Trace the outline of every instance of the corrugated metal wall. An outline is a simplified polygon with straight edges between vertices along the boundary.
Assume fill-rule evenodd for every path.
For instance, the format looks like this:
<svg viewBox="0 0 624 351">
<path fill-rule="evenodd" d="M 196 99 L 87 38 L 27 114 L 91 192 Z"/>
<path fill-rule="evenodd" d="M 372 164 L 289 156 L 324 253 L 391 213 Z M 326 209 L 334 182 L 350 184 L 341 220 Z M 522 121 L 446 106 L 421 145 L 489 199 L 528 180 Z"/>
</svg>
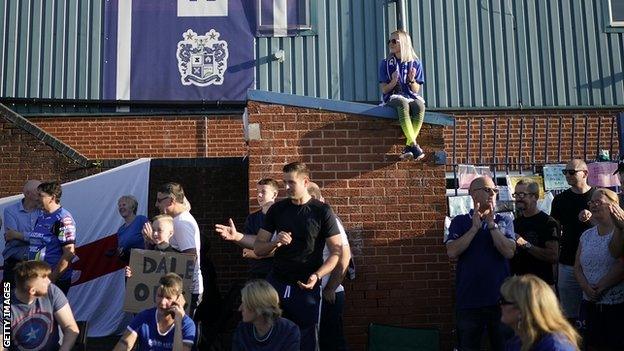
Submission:
<svg viewBox="0 0 624 351">
<path fill-rule="evenodd" d="M 426 78 L 424 94 L 430 108 L 526 107 L 624 105 L 624 80 L 622 68 L 624 52 L 624 37 L 622 33 L 604 33 L 603 0 L 408 0 L 408 21 L 416 51 L 422 57 Z M 376 102 L 379 97 L 377 81 L 377 65 L 385 53 L 389 29 L 396 27 L 395 5 L 384 0 L 321 0 L 317 2 L 318 36 L 290 38 L 259 38 L 256 47 L 257 57 L 264 57 L 279 49 L 285 50 L 287 59 L 284 63 L 271 62 L 260 65 L 257 71 L 257 88 L 267 90 L 337 99 Z"/>
<path fill-rule="evenodd" d="M 605 33 L 603 0 L 407 0 L 409 30 L 413 35 L 416 51 L 422 58 L 426 76 L 424 92 L 429 108 L 468 108 L 580 106 L 624 106 L 624 76 L 623 71 L 624 33 Z M 317 35 L 288 38 L 257 38 L 256 89 L 335 99 L 376 102 L 379 98 L 377 79 L 378 63 L 385 54 L 389 29 L 396 27 L 395 4 L 384 0 L 311 0 L 316 19 L 315 28 Z M 5 0 L 0 7 L 3 22 L 0 28 L 0 49 L 2 61 L 0 67 L 0 94 L 4 97 L 20 97 L 74 99 L 100 99 L 100 85 L 103 0 Z M 280 49 L 287 53 L 284 63 L 269 60 L 270 55 Z"/>
<path fill-rule="evenodd" d="M 103 11 L 103 0 L 5 0 L 0 2 L 0 15 L 2 19 L 0 30 L 0 50 L 2 61 L 0 68 L 0 94 L 4 97 L 18 97 L 76 99 L 100 99 L 101 43 Z"/>
</svg>

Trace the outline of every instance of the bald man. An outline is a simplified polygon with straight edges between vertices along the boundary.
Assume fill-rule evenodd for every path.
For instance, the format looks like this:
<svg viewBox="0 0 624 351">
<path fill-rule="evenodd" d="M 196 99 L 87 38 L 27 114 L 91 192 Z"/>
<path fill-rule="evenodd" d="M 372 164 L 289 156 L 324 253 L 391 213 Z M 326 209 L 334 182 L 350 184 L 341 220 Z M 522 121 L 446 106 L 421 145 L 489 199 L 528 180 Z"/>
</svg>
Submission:
<svg viewBox="0 0 624 351">
<path fill-rule="evenodd" d="M 446 241 L 447 253 L 450 258 L 457 259 L 456 278 L 456 310 L 458 350 L 480 350 L 481 340 L 484 330 L 488 332 L 491 350 L 503 350 L 507 331 L 501 320 L 499 304 L 500 288 L 503 282 L 510 275 L 509 260 L 514 254 L 516 246 L 512 218 L 495 213 L 496 196 L 499 191 L 490 177 L 481 177 L 473 180 L 469 189 L 475 208 L 467 214 L 454 216 L 449 228 L 449 234 Z"/>
<path fill-rule="evenodd" d="M 27 259 L 29 246 L 29 234 L 33 229 L 37 219 L 41 213 L 40 207 L 39 194 L 37 188 L 41 182 L 37 180 L 28 180 L 23 187 L 23 192 L 24 198 L 16 203 L 4 209 L 5 231 L 4 235 L 5 241 L 5 247 L 3 252 L 4 262 L 4 281 L 9 281 L 13 282 L 13 269 L 17 263 Z"/>
<path fill-rule="evenodd" d="M 578 319 L 579 310 L 582 297 L 582 291 L 574 275 L 574 264 L 580 236 L 583 232 L 591 227 L 590 219 L 591 215 L 588 209 L 588 204 L 595 190 L 587 184 L 588 172 L 586 163 L 579 159 L 572 159 L 566 166 L 563 172 L 567 182 L 571 187 L 555 197 L 552 203 L 551 216 L 557 220 L 561 227 L 560 249 L 558 271 L 558 290 L 563 312 L 568 319 L 574 322 Z"/>
</svg>

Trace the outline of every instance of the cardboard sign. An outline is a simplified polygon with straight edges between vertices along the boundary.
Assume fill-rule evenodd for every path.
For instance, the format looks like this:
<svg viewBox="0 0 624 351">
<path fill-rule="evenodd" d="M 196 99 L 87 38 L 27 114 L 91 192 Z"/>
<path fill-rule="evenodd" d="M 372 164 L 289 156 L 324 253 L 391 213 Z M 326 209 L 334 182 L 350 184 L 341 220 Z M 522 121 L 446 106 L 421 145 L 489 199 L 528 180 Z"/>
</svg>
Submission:
<svg viewBox="0 0 624 351">
<path fill-rule="evenodd" d="M 515 192 L 515 187 L 518 182 L 522 179 L 524 179 L 531 180 L 537 183 L 539 187 L 539 199 L 543 199 L 544 197 L 545 190 L 544 189 L 544 184 L 543 179 L 542 177 L 537 175 L 528 176 L 517 175 L 519 176 L 509 176 L 509 175 L 505 178 L 507 178 L 507 185 L 512 193 Z"/>
<path fill-rule="evenodd" d="M 608 187 L 619 186 L 620 184 L 618 176 L 613 174 L 617 169 L 619 163 L 609 162 L 596 162 L 587 165 L 588 169 L 588 177 L 587 181 L 590 186 L 601 187 Z"/>
<path fill-rule="evenodd" d="M 563 164 L 551 164 L 549 165 L 544 165 L 543 168 L 544 186 L 545 190 L 564 190 L 569 188 L 570 186 L 567 182 L 564 175 L 563 175 L 562 171 L 567 166 Z"/>
<path fill-rule="evenodd" d="M 196 263 L 196 256 L 192 254 L 187 254 L 167 252 L 163 252 L 151 250 L 132 249 L 129 264 L 132 271 L 132 277 L 127 280 L 124 307 L 124 311 L 136 313 L 155 306 L 156 291 L 159 286 L 159 279 L 167 273 L 176 273 L 182 278 L 184 294 L 186 301 L 185 309 L 187 314 L 189 313 L 193 275 Z"/>
</svg>

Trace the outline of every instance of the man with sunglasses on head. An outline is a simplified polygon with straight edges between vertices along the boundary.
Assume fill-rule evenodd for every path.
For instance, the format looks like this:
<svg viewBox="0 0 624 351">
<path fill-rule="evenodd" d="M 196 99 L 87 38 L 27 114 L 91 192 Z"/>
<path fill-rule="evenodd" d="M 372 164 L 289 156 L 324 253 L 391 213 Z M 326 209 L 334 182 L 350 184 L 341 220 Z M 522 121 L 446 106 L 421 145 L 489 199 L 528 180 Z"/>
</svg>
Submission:
<svg viewBox="0 0 624 351">
<path fill-rule="evenodd" d="M 582 291 L 574 275 L 574 264 L 580 236 L 583 232 L 591 227 L 590 219 L 591 215 L 588 209 L 588 204 L 595 190 L 587 184 L 588 172 L 586 163 L 579 159 L 572 159 L 563 170 L 567 183 L 572 187 L 554 197 L 552 204 L 551 216 L 558 221 L 561 229 L 559 262 L 557 283 L 559 296 L 564 315 L 573 322 L 577 320 L 582 296 Z"/>
<path fill-rule="evenodd" d="M 516 235 L 516 253 L 510 262 L 512 274 L 516 275 L 533 274 L 539 277 L 554 288 L 554 275 L 553 267 L 558 261 L 558 254 L 559 226 L 556 220 L 538 208 L 539 188 L 538 184 L 530 180 L 522 179 L 516 184 L 514 195 L 517 216 L 514 221 L 514 228 Z"/>
<path fill-rule="evenodd" d="M 501 314 L 498 304 L 500 294 L 499 290 L 503 282 L 510 274 L 508 259 L 513 257 L 516 247 L 512 218 L 495 213 L 496 197 L 498 190 L 490 177 L 480 177 L 473 180 L 468 189 L 474 204 L 474 209 L 467 214 L 455 216 L 451 222 L 446 242 L 447 252 L 450 258 L 457 259 L 456 278 L 456 309 L 458 350 L 480 350 L 482 335 L 487 328 L 491 350 L 504 350 L 506 327 L 500 322 Z"/>
<path fill-rule="evenodd" d="M 201 262 L 200 258 L 201 246 L 200 231 L 197 222 L 188 209 L 188 203 L 185 203 L 185 194 L 182 186 L 177 183 L 171 182 L 162 185 L 158 188 L 157 193 L 155 206 L 159 209 L 160 213 L 173 217 L 173 224 L 174 228 L 170 243 L 173 248 L 183 253 L 195 254 L 197 258 L 193 277 L 190 307 L 191 317 L 193 317 L 195 311 L 201 301 L 204 288 L 201 270 Z M 146 248 L 150 249 L 155 245 L 151 238 L 153 230 L 150 223 L 148 221 L 144 226 L 142 233 L 146 243 Z"/>
</svg>

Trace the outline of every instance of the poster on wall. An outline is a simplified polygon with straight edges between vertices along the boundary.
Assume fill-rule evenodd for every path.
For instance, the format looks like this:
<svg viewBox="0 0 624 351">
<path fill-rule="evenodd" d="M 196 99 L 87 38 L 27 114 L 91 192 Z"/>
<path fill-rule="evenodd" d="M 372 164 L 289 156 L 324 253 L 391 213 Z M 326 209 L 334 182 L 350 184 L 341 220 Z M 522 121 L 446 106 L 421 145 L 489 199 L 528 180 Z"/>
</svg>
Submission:
<svg viewBox="0 0 624 351">
<path fill-rule="evenodd" d="M 490 166 L 477 166 L 464 164 L 460 164 L 457 168 L 458 177 L 459 181 L 459 189 L 469 189 L 470 183 L 476 178 L 482 176 L 486 176 L 493 177 L 493 175 L 489 167 Z"/>
<path fill-rule="evenodd" d="M 458 215 L 464 214 L 468 213 L 473 206 L 472 199 L 470 195 L 461 195 L 457 196 L 453 196 L 447 197 L 449 213 L 449 216 L 452 218 Z"/>
<path fill-rule="evenodd" d="M 612 174 L 618 169 L 618 163 L 612 162 L 595 162 L 587 165 L 588 169 L 588 177 L 587 181 L 590 186 L 601 187 L 609 187 L 620 186 L 619 176 Z"/>
<path fill-rule="evenodd" d="M 533 181 L 537 183 L 539 187 L 539 199 L 543 199 L 545 191 L 544 186 L 544 182 L 542 176 L 536 175 L 516 175 L 512 176 L 508 175 L 507 177 L 507 185 L 513 195 L 513 193 L 516 185 L 521 179 L 525 179 Z"/>
<path fill-rule="evenodd" d="M 208 1 L 186 0 L 110 0 L 105 2 L 102 96 L 106 100 L 185 101 L 245 101 L 247 90 L 253 86 L 255 70 L 254 51 L 255 9 L 245 0 L 212 0 Z"/>
<path fill-rule="evenodd" d="M 562 172 L 565 168 L 565 164 L 551 164 L 547 165 L 544 165 L 543 168 L 544 186 L 545 190 L 564 190 L 570 187 L 566 180 L 564 175 Z"/>
</svg>

